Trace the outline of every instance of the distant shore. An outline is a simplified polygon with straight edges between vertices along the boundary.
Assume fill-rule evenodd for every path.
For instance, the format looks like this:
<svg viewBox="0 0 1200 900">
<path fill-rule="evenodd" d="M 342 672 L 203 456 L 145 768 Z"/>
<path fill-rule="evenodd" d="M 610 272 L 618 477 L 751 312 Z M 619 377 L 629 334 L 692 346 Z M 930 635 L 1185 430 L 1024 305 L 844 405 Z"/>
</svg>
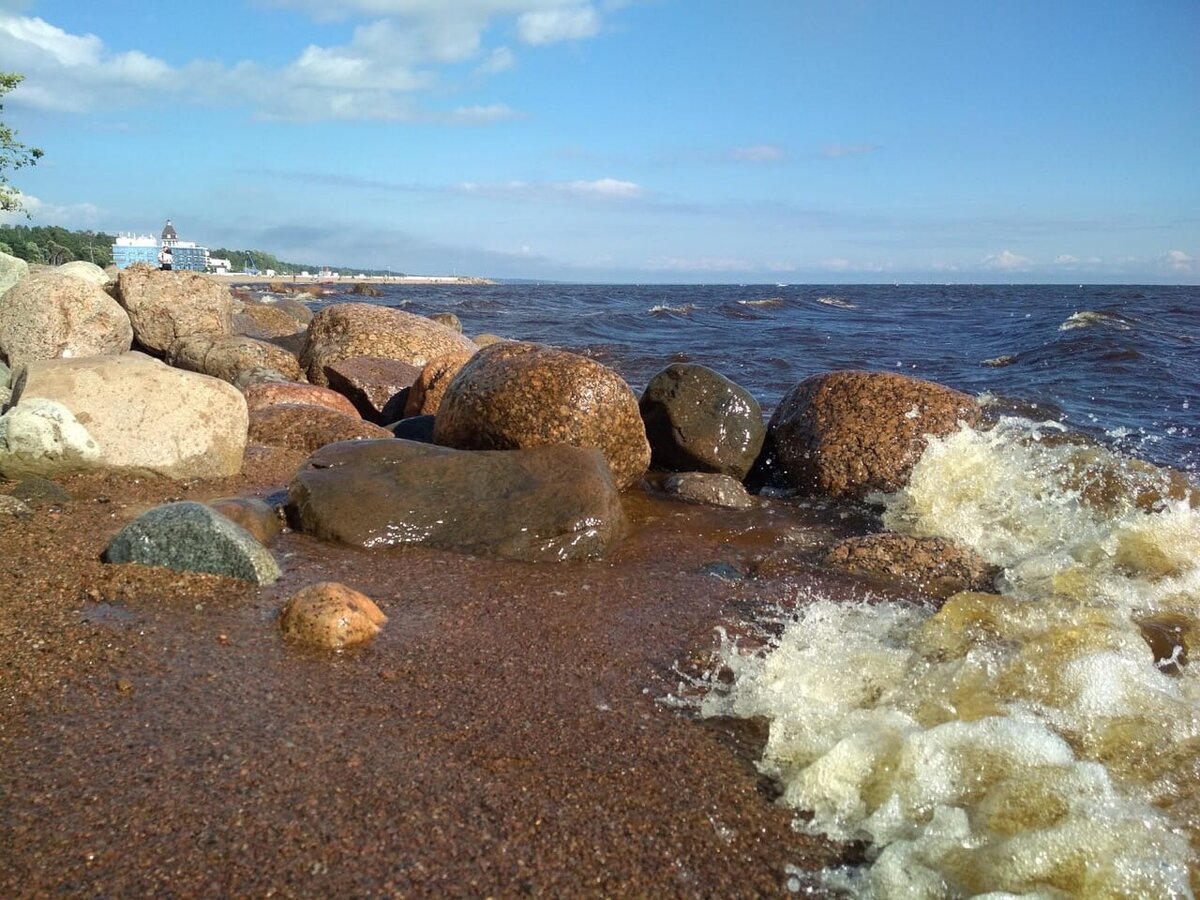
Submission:
<svg viewBox="0 0 1200 900">
<path fill-rule="evenodd" d="M 210 273 L 206 277 L 228 284 L 262 284 L 281 283 L 304 284 L 393 284 L 426 285 L 442 284 L 449 285 L 487 285 L 496 283 L 486 278 L 471 276 L 417 276 L 407 275 L 385 276 L 344 276 L 277 274 L 269 276 L 265 275 L 252 275 L 239 273 L 223 274 Z"/>
</svg>

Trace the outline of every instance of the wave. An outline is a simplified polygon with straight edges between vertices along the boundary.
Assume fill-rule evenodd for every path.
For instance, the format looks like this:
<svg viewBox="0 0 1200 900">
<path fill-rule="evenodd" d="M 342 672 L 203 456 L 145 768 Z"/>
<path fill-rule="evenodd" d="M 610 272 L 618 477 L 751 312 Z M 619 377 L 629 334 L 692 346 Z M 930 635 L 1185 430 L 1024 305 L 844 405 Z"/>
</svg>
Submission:
<svg viewBox="0 0 1200 900">
<path fill-rule="evenodd" d="M 1134 324 L 1132 320 L 1118 314 L 1107 312 L 1086 310 L 1074 313 L 1060 325 L 1059 331 L 1067 331 L 1082 328 L 1101 326 L 1106 326 L 1122 330 L 1129 330 Z"/>
<path fill-rule="evenodd" d="M 688 303 L 675 306 L 664 304 L 657 304 L 651 307 L 647 311 L 648 313 L 655 316 L 688 315 L 698 309 L 697 305 Z"/>
<path fill-rule="evenodd" d="M 822 296 L 815 299 L 817 303 L 837 308 L 846 309 L 856 309 L 857 305 L 844 298 L 835 296 Z"/>
<path fill-rule="evenodd" d="M 779 297 L 748 300 L 738 300 L 737 303 L 744 306 L 757 307 L 779 307 L 784 305 L 784 299 Z"/>
<path fill-rule="evenodd" d="M 768 718 L 771 724 L 761 768 L 783 784 L 783 802 L 811 814 L 797 829 L 872 844 L 871 865 L 850 882 L 865 896 L 972 896 L 990 891 L 1070 897 L 1119 896 L 1189 897 L 1193 847 L 1200 837 L 1200 673 L 1186 663 L 1200 642 L 1200 494 L 1177 474 L 1105 450 L 1055 428 L 1011 417 L 990 430 L 969 429 L 930 442 L 905 489 L 882 497 L 887 527 L 911 535 L 948 537 L 1003 569 L 999 594 L 959 593 L 935 613 L 907 603 L 838 604 L 815 593 L 768 650 L 746 653 L 727 640 L 720 651 L 733 683 L 713 686 L 700 707 L 704 714 Z"/>
</svg>

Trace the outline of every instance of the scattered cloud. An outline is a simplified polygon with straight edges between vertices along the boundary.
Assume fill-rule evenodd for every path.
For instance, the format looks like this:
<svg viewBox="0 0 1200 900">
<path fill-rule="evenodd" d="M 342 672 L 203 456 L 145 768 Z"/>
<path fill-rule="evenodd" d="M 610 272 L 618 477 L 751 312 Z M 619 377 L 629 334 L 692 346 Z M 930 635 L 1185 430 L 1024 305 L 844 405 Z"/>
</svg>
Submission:
<svg viewBox="0 0 1200 900">
<path fill-rule="evenodd" d="M 1058 265 L 1063 265 L 1072 266 L 1081 263 L 1081 259 L 1070 254 L 1061 254 L 1055 257 L 1054 263 Z"/>
<path fill-rule="evenodd" d="M 1183 251 L 1175 249 L 1162 254 L 1158 259 L 1160 264 L 1173 272 L 1185 274 L 1191 274 L 1194 270 L 1196 259 Z"/>
<path fill-rule="evenodd" d="M 870 153 L 878 149 L 877 145 L 868 143 L 856 143 L 852 144 L 834 143 L 822 146 L 820 150 L 820 156 L 829 159 L 839 158 Z"/>
<path fill-rule="evenodd" d="M 639 199 L 647 195 L 645 188 L 634 182 L 612 178 L 602 178 L 593 180 L 577 180 L 562 182 L 532 182 L 517 180 L 495 183 L 461 182 L 455 186 L 460 193 L 508 199 L 521 199 L 537 201 L 575 199 L 602 201 L 626 201 Z"/>
<path fill-rule="evenodd" d="M 46 202 L 37 197 L 17 191 L 17 195 L 23 209 L 19 211 L 0 211 L 0 224 L 33 224 L 54 225 L 70 228 L 85 228 L 95 225 L 100 219 L 101 211 L 96 205 L 89 203 L 59 205 Z"/>
<path fill-rule="evenodd" d="M 735 161 L 753 163 L 776 163 L 784 161 L 787 157 L 786 151 L 780 146 L 768 144 L 760 144 L 733 148 L 728 154 L 728 158 Z"/>
<path fill-rule="evenodd" d="M 983 268 L 1004 271 L 1018 271 L 1028 268 L 1032 262 L 1029 258 L 1005 249 L 998 253 L 988 254 L 984 256 L 980 263 Z"/>
<path fill-rule="evenodd" d="M 746 272 L 754 269 L 753 264 L 744 259 L 732 257 L 694 257 L 690 258 L 672 257 L 656 257 L 646 262 L 642 268 L 653 271 L 694 272 Z"/>
<path fill-rule="evenodd" d="M 600 31 L 600 16 L 588 2 L 564 7 L 532 11 L 521 14 L 517 21 L 517 33 L 520 39 L 527 44 L 538 45 L 567 40 L 579 40 L 595 36 Z"/>
<path fill-rule="evenodd" d="M 476 68 L 476 73 L 484 76 L 497 74 L 508 71 L 514 68 L 516 64 L 516 58 L 512 51 L 505 45 L 492 50 Z"/>
</svg>

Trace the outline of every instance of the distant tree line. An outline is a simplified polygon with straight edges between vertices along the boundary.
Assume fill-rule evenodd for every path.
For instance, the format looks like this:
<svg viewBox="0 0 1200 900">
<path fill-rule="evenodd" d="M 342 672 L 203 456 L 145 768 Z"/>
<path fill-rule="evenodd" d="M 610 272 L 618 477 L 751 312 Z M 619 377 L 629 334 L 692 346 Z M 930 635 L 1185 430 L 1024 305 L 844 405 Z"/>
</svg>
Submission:
<svg viewBox="0 0 1200 900">
<path fill-rule="evenodd" d="M 305 264 L 282 261 L 272 254 L 259 250 L 217 248 L 210 250 L 210 257 L 228 259 L 231 263 L 234 272 L 245 271 L 250 264 L 262 273 L 269 269 L 281 275 L 286 274 L 294 275 L 304 271 L 315 274 L 321 269 L 321 265 L 309 263 Z M 391 275 L 398 276 L 404 273 L 383 269 L 360 269 L 353 267 L 342 267 L 332 266 L 334 270 L 384 276 Z"/>
<path fill-rule="evenodd" d="M 82 260 L 92 262 L 102 267 L 112 264 L 111 248 L 115 238 L 111 235 L 93 231 L 71 231 L 54 226 L 0 225 L 0 251 L 32 263 L 57 265 L 74 260 Z"/>
</svg>

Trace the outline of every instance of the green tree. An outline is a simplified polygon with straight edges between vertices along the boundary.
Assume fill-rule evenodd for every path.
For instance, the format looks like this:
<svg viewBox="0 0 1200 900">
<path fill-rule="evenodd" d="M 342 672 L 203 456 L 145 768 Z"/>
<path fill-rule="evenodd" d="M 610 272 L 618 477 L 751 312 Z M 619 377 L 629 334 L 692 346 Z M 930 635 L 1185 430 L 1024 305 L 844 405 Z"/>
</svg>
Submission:
<svg viewBox="0 0 1200 900">
<path fill-rule="evenodd" d="M 44 256 L 41 248 L 35 241 L 30 241 L 25 244 L 24 253 L 24 257 L 28 263 L 40 263 L 44 262 Z"/>
<path fill-rule="evenodd" d="M 14 255 L 12 247 L 8 244 L 0 241 L 0 252 L 11 256 Z"/>
<path fill-rule="evenodd" d="M 16 141 L 14 130 L 0 122 L 0 211 L 8 211 L 19 210 L 22 206 L 19 192 L 8 180 L 4 170 L 14 170 L 34 164 L 44 155 L 41 149 L 26 146 Z M 24 78 L 20 74 L 0 72 L 0 99 L 17 86 Z M 0 104 L 0 112 L 4 106 Z"/>
</svg>

